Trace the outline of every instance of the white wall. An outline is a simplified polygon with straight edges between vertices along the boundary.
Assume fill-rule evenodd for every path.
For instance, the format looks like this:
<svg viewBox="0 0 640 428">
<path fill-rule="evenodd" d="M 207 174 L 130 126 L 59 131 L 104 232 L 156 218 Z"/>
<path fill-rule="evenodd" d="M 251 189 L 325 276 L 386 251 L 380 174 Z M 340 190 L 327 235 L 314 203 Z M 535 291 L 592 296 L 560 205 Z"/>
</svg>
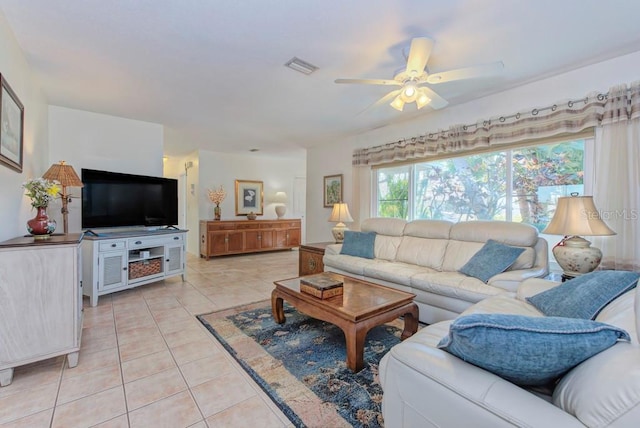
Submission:
<svg viewBox="0 0 640 428">
<path fill-rule="evenodd" d="M 163 176 L 163 125 L 56 106 L 49 106 L 49 165 L 64 159 L 81 177 L 81 169 L 85 168 L 152 176 Z M 74 199 L 69 206 L 69 231 L 74 232 L 81 231 L 81 199 Z M 58 199 L 48 211 L 48 215 L 54 215 L 60 232 L 62 228 L 61 204 Z M 80 188 L 71 188 L 71 194 L 79 197 L 82 193 Z"/>
<path fill-rule="evenodd" d="M 31 208 L 30 203 L 21 186 L 27 179 L 41 176 L 49 166 L 47 131 L 47 101 L 29 67 L 23 54 L 16 41 L 2 12 L 0 12 L 0 72 L 16 94 L 24 107 L 23 162 L 23 172 L 19 173 L 0 163 L 0 242 L 26 233 L 26 221 L 36 214 Z"/>
<path fill-rule="evenodd" d="M 312 242 L 326 241 L 331 239 L 331 228 L 333 224 L 327 222 L 331 208 L 323 208 L 322 185 L 323 176 L 343 173 L 344 177 L 344 201 L 348 203 L 356 222 L 348 226 L 357 230 L 359 221 L 368 217 L 370 213 L 365 209 L 358 215 L 357 207 L 360 203 L 361 193 L 369 194 L 370 180 L 352 175 L 354 171 L 351 165 L 353 149 L 374 146 L 447 128 L 451 125 L 473 123 L 477 120 L 543 107 L 564 99 L 576 99 L 584 96 L 593 91 L 607 92 L 611 86 L 623 83 L 630 83 L 640 78 L 640 51 L 632 54 L 617 58 L 543 80 L 464 104 L 433 112 L 427 112 L 423 117 L 394 126 L 390 126 L 349 138 L 337 144 L 315 147 L 308 150 L 307 157 L 307 241 Z M 366 201 L 363 205 L 368 208 L 370 202 Z"/>
<path fill-rule="evenodd" d="M 294 212 L 292 204 L 294 191 L 294 184 L 296 177 L 306 177 L 306 166 L 304 158 L 280 158 L 263 155 L 257 153 L 245 154 L 237 154 L 221 153 L 202 150 L 181 160 L 181 164 L 192 161 L 194 166 L 188 170 L 187 181 L 187 225 L 189 230 L 187 249 L 190 253 L 199 254 L 199 220 L 213 220 L 213 205 L 208 198 L 207 189 L 212 189 L 222 185 L 228 194 L 221 205 L 222 220 L 229 220 L 246 219 L 246 216 L 235 216 L 235 180 L 254 180 L 263 182 L 264 197 L 264 206 L 263 215 L 258 219 L 276 219 L 275 205 L 271 200 L 276 191 L 285 191 L 288 197 L 286 218 L 293 218 Z"/>
</svg>

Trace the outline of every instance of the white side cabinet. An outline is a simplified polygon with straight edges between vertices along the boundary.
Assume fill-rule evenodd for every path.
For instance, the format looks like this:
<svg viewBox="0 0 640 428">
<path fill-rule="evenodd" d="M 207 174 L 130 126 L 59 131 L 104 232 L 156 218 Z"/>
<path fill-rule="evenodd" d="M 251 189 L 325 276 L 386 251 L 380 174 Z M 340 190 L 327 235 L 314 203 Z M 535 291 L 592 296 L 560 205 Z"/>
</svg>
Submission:
<svg viewBox="0 0 640 428">
<path fill-rule="evenodd" d="M 82 328 L 81 235 L 76 233 L 66 235 L 55 235 L 45 240 L 36 240 L 32 237 L 21 237 L 0 243 L 0 386 L 8 385 L 12 382 L 14 367 L 66 354 L 69 368 L 76 367 L 78 360 Z"/>
<path fill-rule="evenodd" d="M 106 233 L 95 236 L 84 235 L 83 248 L 85 255 L 83 263 L 83 270 L 84 294 L 89 296 L 91 306 L 96 306 L 99 296 L 157 281 L 173 276 L 182 275 L 182 279 L 186 281 L 185 272 L 185 242 L 186 230 L 156 230 L 149 231 Z"/>
</svg>

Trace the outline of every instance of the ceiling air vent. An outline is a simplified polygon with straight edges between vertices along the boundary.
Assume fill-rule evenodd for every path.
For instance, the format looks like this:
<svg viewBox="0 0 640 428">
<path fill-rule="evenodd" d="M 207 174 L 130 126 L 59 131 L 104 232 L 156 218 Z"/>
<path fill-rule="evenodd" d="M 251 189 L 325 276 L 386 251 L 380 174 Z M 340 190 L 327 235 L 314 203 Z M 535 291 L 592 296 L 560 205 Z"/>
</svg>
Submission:
<svg viewBox="0 0 640 428">
<path fill-rule="evenodd" d="M 309 75 L 320 68 L 296 57 L 294 57 L 283 65 L 287 67 L 304 74 Z"/>
</svg>

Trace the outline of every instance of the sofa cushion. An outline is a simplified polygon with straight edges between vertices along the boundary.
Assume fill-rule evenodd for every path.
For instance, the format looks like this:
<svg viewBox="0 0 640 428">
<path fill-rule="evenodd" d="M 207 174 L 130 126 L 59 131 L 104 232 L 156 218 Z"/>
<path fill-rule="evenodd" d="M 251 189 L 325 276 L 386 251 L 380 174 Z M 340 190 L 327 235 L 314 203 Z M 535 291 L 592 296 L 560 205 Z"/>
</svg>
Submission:
<svg viewBox="0 0 640 428">
<path fill-rule="evenodd" d="M 363 220 L 361 227 L 362 232 L 375 232 L 380 235 L 395 236 L 402 236 L 405 227 L 407 223 L 405 220 L 393 218 L 371 218 Z"/>
<path fill-rule="evenodd" d="M 418 273 L 411 277 L 411 285 L 414 290 L 418 290 L 437 295 L 444 296 L 466 302 L 475 303 L 492 296 L 503 294 L 509 294 L 506 290 L 488 285 L 476 278 L 467 276 L 457 272 L 435 272 L 431 273 Z"/>
<path fill-rule="evenodd" d="M 544 316 L 539 310 L 524 301 L 516 299 L 512 296 L 501 294 L 480 301 L 467 309 L 461 313 L 461 316 L 476 314 L 505 314 L 531 316 L 535 316 L 540 317 Z"/>
<path fill-rule="evenodd" d="M 638 412 L 640 408 L 640 349 L 636 346 L 625 343 L 618 344 L 585 361 L 573 369 L 560 380 L 553 393 L 553 404 L 577 418 L 585 425 L 589 427 L 622 426 L 639 426 Z"/>
<path fill-rule="evenodd" d="M 375 241 L 375 258 L 383 260 L 392 261 L 396 259 L 398 249 L 402 241 L 403 237 L 391 236 L 384 235 L 378 234 Z"/>
<path fill-rule="evenodd" d="M 409 287 L 411 286 L 411 278 L 413 275 L 431 271 L 431 269 L 411 264 L 396 262 L 378 261 L 378 263 L 368 265 L 364 267 L 364 276 L 391 282 Z"/>
<path fill-rule="evenodd" d="M 402 234 L 405 236 L 433 239 L 441 239 L 448 240 L 453 223 L 448 221 L 440 220 L 414 220 L 414 221 L 407 223 Z"/>
<path fill-rule="evenodd" d="M 625 293 L 610 303 L 604 308 L 600 312 L 594 321 L 606 323 L 623 329 L 629 333 L 632 338 L 632 343 L 638 344 L 638 340 L 636 323 L 636 311 L 634 308 L 636 297 L 639 291 L 637 286 L 636 289 L 630 290 Z M 637 312 L 639 314 L 638 318 L 640 319 L 640 312 Z"/>
<path fill-rule="evenodd" d="M 450 239 L 460 241 L 475 242 L 484 243 L 491 239 L 498 241 L 510 246 L 527 247 L 534 247 L 538 239 L 538 233 L 536 228 L 527 224 L 503 221 L 467 221 L 454 224 L 451 228 L 450 235 Z"/>
<path fill-rule="evenodd" d="M 375 232 L 359 232 L 347 230 L 344 233 L 344 239 L 342 248 L 340 253 L 343 254 L 370 259 L 374 259 L 374 253 L 376 234 Z"/>
<path fill-rule="evenodd" d="M 536 256 L 536 252 L 534 248 L 530 247 L 521 247 L 524 251 L 520 254 L 516 260 L 507 270 L 508 271 L 512 270 L 529 269 L 535 266 Z"/>
<path fill-rule="evenodd" d="M 395 260 L 397 251 L 402 239 L 404 229 L 407 223 L 405 220 L 392 218 L 370 218 L 363 221 L 360 228 L 364 232 L 374 232 L 377 234 L 375 242 L 375 248 L 374 250 L 375 258 L 385 260 L 391 261 Z"/>
<path fill-rule="evenodd" d="M 527 298 L 526 300 L 548 316 L 589 319 L 595 319 L 599 312 L 609 303 L 627 291 L 635 287 L 640 276 L 638 273 L 626 271 L 598 271 L 579 276 L 551 289 Z"/>
<path fill-rule="evenodd" d="M 363 275 L 365 266 L 374 265 L 377 263 L 381 263 L 381 261 L 374 259 L 369 259 L 341 254 L 333 255 L 325 255 L 323 258 L 323 262 L 325 266 L 325 270 L 331 270 L 326 268 L 332 268 L 358 275 Z"/>
<path fill-rule="evenodd" d="M 580 363 L 594 355 L 614 345 L 619 340 L 630 340 L 629 335 L 622 329 L 595 321 L 554 317 L 532 317 L 517 315 L 491 314 L 476 314 L 458 317 L 450 326 L 449 334 L 437 346 L 470 363 L 492 372 L 514 383 L 525 386 L 539 386 L 549 384 Z"/>
<path fill-rule="evenodd" d="M 486 243 L 459 271 L 465 274 L 479 279 L 486 283 L 490 280 L 489 279 L 499 273 L 503 272 L 512 265 L 524 250 L 523 248 L 513 247 L 500 243 L 491 239 L 489 239 Z"/>
<path fill-rule="evenodd" d="M 402 262 L 426 267 L 437 270 L 441 270 L 445 252 L 449 241 L 445 239 L 431 239 L 409 236 L 403 237 L 397 252 L 396 260 Z"/>
<path fill-rule="evenodd" d="M 465 264 L 483 247 L 484 243 L 450 240 L 447 246 L 442 266 L 442 271 L 457 272 Z"/>
</svg>

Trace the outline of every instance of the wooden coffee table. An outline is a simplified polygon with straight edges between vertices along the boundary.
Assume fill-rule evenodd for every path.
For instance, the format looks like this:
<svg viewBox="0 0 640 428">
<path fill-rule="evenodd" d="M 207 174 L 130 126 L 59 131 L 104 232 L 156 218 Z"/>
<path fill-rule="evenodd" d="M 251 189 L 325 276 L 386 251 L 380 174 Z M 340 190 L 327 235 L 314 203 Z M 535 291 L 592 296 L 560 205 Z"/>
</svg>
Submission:
<svg viewBox="0 0 640 428">
<path fill-rule="evenodd" d="M 417 332 L 419 311 L 417 306 L 413 301 L 416 295 L 343 275 L 344 291 L 342 296 L 337 296 L 324 300 L 305 293 L 300 292 L 300 279 L 304 277 L 275 281 L 275 288 L 272 292 L 271 299 L 273 316 L 276 322 L 280 324 L 285 322 L 283 306 L 283 299 L 300 311 L 312 317 L 334 324 L 343 330 L 346 340 L 347 366 L 354 372 L 360 371 L 364 366 L 363 355 L 365 338 L 368 331 L 374 327 L 404 316 L 404 329 L 401 336 L 402 341 Z"/>
</svg>

